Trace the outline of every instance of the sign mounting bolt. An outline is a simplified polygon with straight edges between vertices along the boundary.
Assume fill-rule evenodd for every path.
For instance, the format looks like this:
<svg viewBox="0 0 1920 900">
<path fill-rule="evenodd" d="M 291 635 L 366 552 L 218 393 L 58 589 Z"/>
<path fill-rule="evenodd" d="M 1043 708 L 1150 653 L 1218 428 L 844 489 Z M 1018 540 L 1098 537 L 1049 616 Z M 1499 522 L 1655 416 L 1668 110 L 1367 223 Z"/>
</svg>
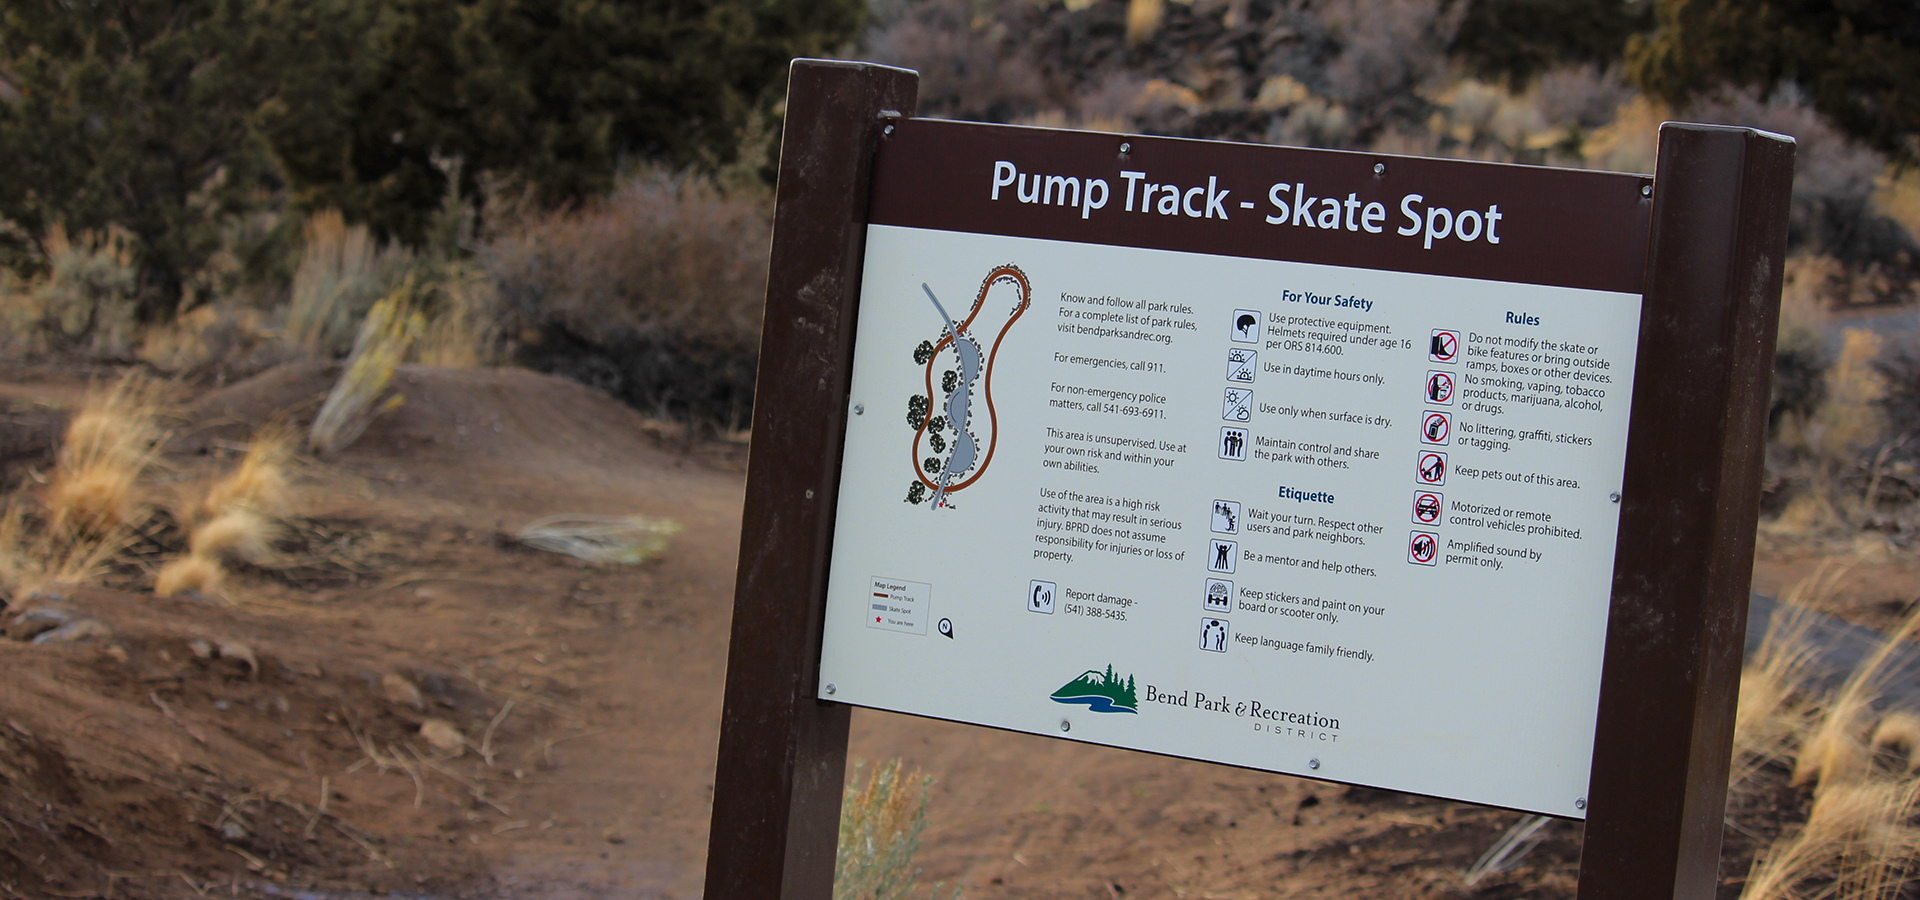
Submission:
<svg viewBox="0 0 1920 900">
<path fill-rule="evenodd" d="M 1060 723 L 1060 730 L 1064 733 L 1070 731 L 1071 727 L 1069 720 L 1063 719 Z"/>
<path fill-rule="evenodd" d="M 853 410 L 856 415 L 864 415 L 864 404 L 856 404 Z"/>
<path fill-rule="evenodd" d="M 1653 191 L 1653 187 L 1650 185 L 1643 185 L 1641 189 L 1641 195 L 1644 197 L 1650 197 Z"/>
<path fill-rule="evenodd" d="M 834 695 L 837 691 L 836 685 L 832 683 L 828 683 L 825 687 L 825 692 L 829 695 Z"/>
<path fill-rule="evenodd" d="M 1373 173 L 1377 176 L 1384 175 L 1386 168 L 1384 163 L 1376 162 L 1373 167 Z"/>
<path fill-rule="evenodd" d="M 805 492 L 805 498 L 809 500 L 813 499 L 816 493 L 811 489 L 807 489 Z"/>
<path fill-rule="evenodd" d="M 1587 807 L 1587 802 L 1585 798 L 1579 798 L 1574 801 L 1574 806 L 1576 810 L 1583 810 Z"/>
<path fill-rule="evenodd" d="M 1130 142 L 1123 142 L 1120 146 L 1120 151 L 1123 155 L 1130 153 L 1131 146 Z"/>
<path fill-rule="evenodd" d="M 1317 770 L 1321 764 L 1319 758 L 1310 758 L 1308 762 L 1308 767 L 1313 770 Z"/>
<path fill-rule="evenodd" d="M 888 123 L 883 130 L 883 134 L 887 135 L 891 135 L 894 131 L 894 125 Z"/>
<path fill-rule="evenodd" d="M 1621 494 L 1618 492 L 1611 492 L 1609 496 L 1610 501 L 1617 504 L 1621 501 Z"/>
</svg>

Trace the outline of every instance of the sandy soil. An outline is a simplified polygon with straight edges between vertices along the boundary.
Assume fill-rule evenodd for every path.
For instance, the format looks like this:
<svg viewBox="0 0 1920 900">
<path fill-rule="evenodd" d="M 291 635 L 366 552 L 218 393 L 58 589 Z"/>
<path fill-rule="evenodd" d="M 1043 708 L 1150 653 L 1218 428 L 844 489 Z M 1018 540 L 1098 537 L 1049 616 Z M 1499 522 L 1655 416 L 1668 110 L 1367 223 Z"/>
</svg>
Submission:
<svg viewBox="0 0 1920 900">
<path fill-rule="evenodd" d="M 397 382 L 407 401 L 339 458 L 303 464 L 304 505 L 289 543 L 298 565 L 238 573 L 220 596 L 155 599 L 131 570 L 109 585 L 13 599 L 1 623 L 34 606 L 100 622 L 112 633 L 65 643 L 0 642 L 0 897 L 362 896 L 564 898 L 699 896 L 744 477 L 741 447 L 692 441 L 583 386 L 518 370 L 405 370 Z M 1520 866 L 1467 887 L 1462 874 L 1519 814 L 886 714 L 855 711 L 851 757 L 904 760 L 936 778 L 921 860 L 927 880 L 961 885 L 969 898 L 1537 897 L 1572 896 L 1579 826 L 1553 822 Z M 334 374 L 328 365 L 295 364 L 194 400 L 169 454 L 182 480 L 227 464 L 254 429 L 279 417 L 310 417 Z M 665 556 L 639 567 L 602 568 L 516 545 L 507 535 L 535 517 L 557 512 L 667 516 L 686 526 Z M 27 486 L 48 461 L 45 444 L 81 383 L 41 373 L 0 389 L 0 475 Z M 1864 588 L 1823 601 L 1872 619 L 1913 600 L 1911 567 L 1884 552 L 1863 562 Z M 1759 588 L 1778 591 L 1817 566 L 1820 553 L 1782 544 L 1755 570 Z M 1788 793 L 1748 804 L 1743 826 L 1759 835 L 1805 799 Z M 458 729 L 465 746 L 436 748 L 421 732 L 430 720 Z M 1730 843 L 1729 877 L 1743 873 L 1755 839 Z"/>
</svg>

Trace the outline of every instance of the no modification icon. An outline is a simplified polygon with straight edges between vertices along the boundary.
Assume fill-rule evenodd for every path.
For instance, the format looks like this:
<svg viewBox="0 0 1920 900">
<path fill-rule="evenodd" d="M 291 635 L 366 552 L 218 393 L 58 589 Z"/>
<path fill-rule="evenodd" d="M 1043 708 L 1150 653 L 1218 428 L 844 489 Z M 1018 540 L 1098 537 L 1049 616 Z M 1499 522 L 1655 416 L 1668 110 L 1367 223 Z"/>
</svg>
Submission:
<svg viewBox="0 0 1920 900">
<path fill-rule="evenodd" d="M 1414 495 L 1412 514 L 1414 523 L 1425 525 L 1436 525 L 1440 523 L 1443 511 L 1443 495 L 1437 492 L 1425 491 L 1417 491 Z"/>
<path fill-rule="evenodd" d="M 1408 561 L 1415 564 L 1431 566 L 1436 565 L 1438 552 L 1438 535 L 1430 532 L 1415 531 L 1410 534 Z"/>
<path fill-rule="evenodd" d="M 1430 360 L 1442 363 L 1451 363 L 1456 361 L 1459 353 L 1460 339 L 1458 331 L 1436 329 L 1432 331 L 1429 350 Z"/>
<path fill-rule="evenodd" d="M 1428 371 L 1424 392 L 1426 401 L 1437 404 L 1451 404 L 1455 388 L 1453 375 L 1444 371 Z"/>
<path fill-rule="evenodd" d="M 1437 411 L 1429 411 L 1424 415 L 1420 438 L 1423 443 L 1439 445 L 1444 445 L 1448 443 L 1451 426 L 1449 413 Z"/>
<path fill-rule="evenodd" d="M 1416 481 L 1424 485 L 1439 486 L 1444 485 L 1447 472 L 1447 457 L 1445 453 L 1436 451 L 1423 451 L 1418 454 L 1416 472 Z"/>
</svg>

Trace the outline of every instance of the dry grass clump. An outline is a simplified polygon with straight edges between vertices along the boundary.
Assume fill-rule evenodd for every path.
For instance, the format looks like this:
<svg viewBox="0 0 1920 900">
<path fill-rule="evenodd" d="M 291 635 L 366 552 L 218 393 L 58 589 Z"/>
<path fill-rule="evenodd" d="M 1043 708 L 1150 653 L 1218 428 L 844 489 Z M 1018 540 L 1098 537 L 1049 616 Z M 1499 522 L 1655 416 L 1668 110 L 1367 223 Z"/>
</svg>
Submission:
<svg viewBox="0 0 1920 900">
<path fill-rule="evenodd" d="M 46 584 L 83 582 L 102 576 L 112 561 L 128 549 L 151 512 L 144 479 L 158 464 L 159 445 L 167 433 L 162 423 L 170 408 L 164 385 L 133 370 L 110 384 L 90 388 L 69 424 L 46 488 L 34 496 L 20 495 L 10 498 L 0 516 L 0 581 L 19 591 Z"/>
<path fill-rule="evenodd" d="M 225 580 L 225 562 L 237 560 L 264 566 L 273 562 L 272 541 L 280 534 L 280 522 L 293 505 L 290 475 L 294 435 L 282 426 L 268 426 L 255 435 L 241 461 L 226 475 L 185 496 L 174 516 L 188 533 L 188 553 L 164 564 L 155 577 L 155 592 L 164 597 L 191 590 L 209 595 Z"/>
<path fill-rule="evenodd" d="M 158 447 L 166 432 L 160 420 L 167 409 L 164 385 L 134 370 L 103 389 L 90 390 L 67 429 L 45 497 L 50 529 L 64 541 L 99 536 L 134 524 L 142 516 L 143 501 L 137 485 L 158 459 Z"/>
<path fill-rule="evenodd" d="M 1908 712 L 1879 713 L 1874 704 L 1888 681 L 1891 660 L 1914 645 L 1910 641 L 1920 630 L 1918 609 L 1829 696 L 1813 691 L 1806 610 L 1784 603 L 1769 626 L 1767 637 L 1743 674 L 1736 726 L 1735 788 L 1762 769 L 1786 770 L 1789 785 L 1812 785 L 1813 799 L 1806 823 L 1780 836 L 1757 857 L 1741 896 L 1747 900 L 1814 900 L 1890 900 L 1901 892 L 1920 852 L 1920 824 L 1914 819 L 1920 799 L 1920 718 Z M 1792 600 L 1828 592 L 1838 583 L 1846 567 L 1828 565 L 1796 587 Z"/>
<path fill-rule="evenodd" d="M 920 871 L 912 865 L 927 820 L 926 813 L 931 777 L 918 772 L 902 772 L 900 760 L 890 760 L 863 777 L 865 763 L 856 763 L 850 780 L 844 789 L 833 891 L 833 900 L 905 900 L 921 895 L 916 882 Z M 942 886 L 935 884 L 927 894 L 938 898 Z"/>
<path fill-rule="evenodd" d="M 305 224 L 305 243 L 292 282 L 283 335 L 289 345 L 310 356 L 336 356 L 349 348 L 357 323 L 380 297 L 385 281 L 383 270 L 391 263 L 363 224 L 348 225 L 339 209 L 315 212 Z"/>
</svg>

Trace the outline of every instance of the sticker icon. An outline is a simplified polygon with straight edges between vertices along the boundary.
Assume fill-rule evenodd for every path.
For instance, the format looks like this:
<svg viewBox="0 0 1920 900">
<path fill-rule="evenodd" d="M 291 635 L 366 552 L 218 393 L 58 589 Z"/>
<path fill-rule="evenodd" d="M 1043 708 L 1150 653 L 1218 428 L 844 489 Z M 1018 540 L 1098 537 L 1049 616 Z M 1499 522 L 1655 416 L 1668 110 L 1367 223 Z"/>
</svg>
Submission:
<svg viewBox="0 0 1920 900">
<path fill-rule="evenodd" d="M 1454 394 L 1454 378 L 1450 373 L 1443 371 L 1428 371 L 1424 391 L 1425 398 L 1428 402 L 1436 404 L 1451 404 Z"/>
<path fill-rule="evenodd" d="M 1429 356 L 1431 361 L 1443 363 L 1453 363 L 1458 359 L 1460 344 L 1460 336 L 1458 331 L 1441 329 L 1434 329 L 1431 333 Z"/>
<path fill-rule="evenodd" d="M 1210 578 L 1206 580 L 1206 591 L 1204 599 L 1204 605 L 1207 610 L 1213 612 L 1229 612 L 1231 607 L 1234 583 L 1229 580 Z"/>
<path fill-rule="evenodd" d="M 1034 580 L 1030 582 L 1029 593 L 1027 599 L 1027 611 L 1045 614 L 1053 614 L 1055 606 L 1055 599 L 1057 592 L 1057 585 L 1053 582 Z"/>
<path fill-rule="evenodd" d="M 1207 651 L 1225 653 L 1230 635 L 1230 621 L 1218 618 L 1206 618 L 1201 621 L 1199 641 L 1200 648 Z"/>
<path fill-rule="evenodd" d="M 1443 495 L 1438 492 L 1424 491 L 1415 491 L 1412 509 L 1413 521 L 1417 524 L 1433 526 L 1439 524 L 1444 507 Z"/>
<path fill-rule="evenodd" d="M 1213 539 L 1210 542 L 1210 550 L 1208 558 L 1208 567 L 1210 571 L 1231 574 L 1235 572 L 1238 553 L 1236 541 Z"/>
<path fill-rule="evenodd" d="M 1417 482 L 1424 485 L 1440 486 L 1444 485 L 1447 471 L 1447 454 L 1437 451 L 1421 451 L 1417 457 L 1416 478 Z"/>
<path fill-rule="evenodd" d="M 1244 462 L 1247 458 L 1248 429 L 1226 426 L 1221 428 L 1218 450 L 1219 459 Z"/>
<path fill-rule="evenodd" d="M 1227 388 L 1224 395 L 1223 408 L 1223 420 L 1244 423 L 1250 421 L 1253 401 L 1253 392 L 1247 389 L 1235 388 Z"/>
<path fill-rule="evenodd" d="M 1242 504 L 1236 501 L 1215 500 L 1212 505 L 1211 530 L 1216 533 L 1225 534 L 1238 534 Z"/>
<path fill-rule="evenodd" d="M 1257 359 L 1257 351 L 1243 348 L 1229 348 L 1226 380 L 1238 383 L 1251 384 L 1255 379 Z"/>
<path fill-rule="evenodd" d="M 1420 437 L 1421 443 L 1444 445 L 1448 443 L 1451 427 L 1450 414 L 1442 411 L 1427 411 L 1423 417 Z"/>
<path fill-rule="evenodd" d="M 1233 341 L 1245 343 L 1257 343 L 1259 339 L 1261 314 L 1258 310 L 1236 309 L 1233 315 L 1231 334 Z"/>
<path fill-rule="evenodd" d="M 1410 534 L 1408 562 L 1415 564 L 1430 566 L 1436 565 L 1438 552 L 1438 535 L 1430 532 L 1416 531 Z"/>
</svg>

